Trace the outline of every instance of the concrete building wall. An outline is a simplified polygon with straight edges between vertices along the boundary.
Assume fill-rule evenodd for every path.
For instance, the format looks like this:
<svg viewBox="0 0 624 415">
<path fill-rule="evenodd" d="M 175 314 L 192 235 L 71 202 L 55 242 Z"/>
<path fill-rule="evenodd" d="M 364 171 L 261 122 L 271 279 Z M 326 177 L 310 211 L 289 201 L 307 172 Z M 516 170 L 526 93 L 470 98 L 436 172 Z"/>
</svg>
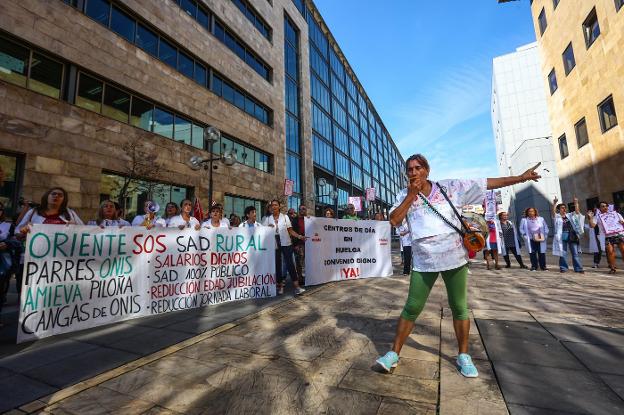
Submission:
<svg viewBox="0 0 624 415">
<path fill-rule="evenodd" d="M 515 219 L 519 219 L 526 208 L 533 206 L 542 212 L 546 206 L 546 201 L 560 195 L 557 172 L 552 145 L 551 132 L 546 104 L 546 98 L 543 88 L 539 56 L 536 42 L 518 48 L 515 52 L 494 58 L 493 63 L 492 98 L 492 121 L 496 147 L 499 172 L 501 176 L 519 175 L 538 162 L 543 163 L 539 171 L 544 178 L 537 183 L 524 183 L 502 189 L 503 208 L 510 211 Z"/>
<path fill-rule="evenodd" d="M 622 124 L 624 113 L 624 44 L 624 7 L 617 9 L 615 0 L 577 0 L 561 1 L 555 9 L 551 0 L 536 0 L 530 5 L 537 36 L 542 64 L 542 80 L 547 96 L 550 122 L 553 130 L 553 141 L 564 202 L 569 203 L 574 196 L 578 197 L 584 210 L 589 199 L 596 198 L 619 204 L 620 209 L 624 206 L 624 131 Z M 619 122 L 617 126 L 603 132 L 599 118 L 598 105 L 609 96 L 612 96 Z M 586 44 L 583 24 L 592 11 L 595 10 L 601 33 L 589 48 Z M 582 118 L 586 120 L 589 142 L 579 147 L 574 127 Z M 576 65 L 566 76 L 562 55 L 570 43 L 573 49 Z M 569 156 L 562 158 L 559 150 L 558 139 L 566 135 Z M 555 70 L 558 88 L 551 94 L 549 90 L 548 74 Z M 543 10 L 548 25 L 542 35 L 538 19 Z"/>
</svg>

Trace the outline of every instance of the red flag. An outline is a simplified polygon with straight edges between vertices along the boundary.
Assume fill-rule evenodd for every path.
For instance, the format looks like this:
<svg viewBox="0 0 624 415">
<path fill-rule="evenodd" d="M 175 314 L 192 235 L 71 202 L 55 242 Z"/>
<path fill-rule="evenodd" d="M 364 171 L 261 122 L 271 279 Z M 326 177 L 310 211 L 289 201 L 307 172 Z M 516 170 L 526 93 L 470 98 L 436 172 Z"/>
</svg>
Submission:
<svg viewBox="0 0 624 415">
<path fill-rule="evenodd" d="M 201 223 L 203 220 L 203 212 L 200 201 L 197 197 L 195 197 L 193 211 L 193 216 Z"/>
</svg>

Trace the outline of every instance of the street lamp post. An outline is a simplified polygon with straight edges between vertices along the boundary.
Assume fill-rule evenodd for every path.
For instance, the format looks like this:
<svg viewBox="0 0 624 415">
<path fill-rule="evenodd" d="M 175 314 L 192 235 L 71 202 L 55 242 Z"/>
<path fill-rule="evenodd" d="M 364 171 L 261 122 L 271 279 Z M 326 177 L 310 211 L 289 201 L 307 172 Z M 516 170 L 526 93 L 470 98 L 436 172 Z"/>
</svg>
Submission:
<svg viewBox="0 0 624 415">
<path fill-rule="evenodd" d="M 229 150 L 225 152 L 221 152 L 221 149 L 219 149 L 220 154 L 216 157 L 211 157 L 205 158 L 196 155 L 191 157 L 188 163 L 189 167 L 193 170 L 199 170 L 203 167 L 208 169 L 209 173 L 209 185 L 208 189 L 209 203 L 209 210 L 212 206 L 213 202 L 213 170 L 217 166 L 213 166 L 213 162 L 220 161 L 228 167 L 234 165 L 237 161 L 236 151 Z M 203 135 L 205 145 L 207 145 L 211 153 L 214 153 L 214 144 L 221 141 L 221 133 L 216 127 L 211 126 L 204 129 Z M 243 158 L 245 158 L 247 154 L 243 154 Z"/>
</svg>

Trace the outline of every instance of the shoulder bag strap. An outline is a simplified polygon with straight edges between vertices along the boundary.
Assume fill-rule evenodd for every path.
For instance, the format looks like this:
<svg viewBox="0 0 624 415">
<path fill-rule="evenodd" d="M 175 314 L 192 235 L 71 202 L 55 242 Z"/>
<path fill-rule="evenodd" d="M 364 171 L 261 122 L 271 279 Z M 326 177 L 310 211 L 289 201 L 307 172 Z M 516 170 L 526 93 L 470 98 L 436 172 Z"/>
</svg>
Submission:
<svg viewBox="0 0 624 415">
<path fill-rule="evenodd" d="M 465 232 L 471 232 L 466 225 L 462 217 L 452 202 L 451 202 L 444 189 L 439 183 L 436 183 L 437 186 L 441 193 L 450 205 L 455 214 L 459 220 Z"/>
<path fill-rule="evenodd" d="M 464 232 L 452 223 L 444 216 L 432 206 L 425 196 L 421 193 L 419 193 L 419 196 L 423 202 L 425 204 L 431 209 L 433 213 L 437 216 L 446 224 L 451 227 L 463 237 L 464 236 Z"/>
</svg>

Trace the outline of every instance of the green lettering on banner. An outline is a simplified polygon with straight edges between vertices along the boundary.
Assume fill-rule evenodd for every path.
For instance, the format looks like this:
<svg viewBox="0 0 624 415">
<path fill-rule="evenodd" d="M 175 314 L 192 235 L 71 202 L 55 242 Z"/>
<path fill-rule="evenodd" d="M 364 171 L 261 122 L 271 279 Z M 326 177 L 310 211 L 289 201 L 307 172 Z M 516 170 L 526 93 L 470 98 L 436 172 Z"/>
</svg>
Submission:
<svg viewBox="0 0 624 415">
<path fill-rule="evenodd" d="M 54 236 L 54 245 L 53 256 L 56 257 L 57 255 L 57 250 L 61 252 L 63 256 L 68 257 L 67 253 L 61 249 L 61 246 L 65 244 L 69 239 L 68 235 L 64 233 L 60 233 L 56 232 Z M 61 242 L 58 242 L 60 237 L 62 237 L 65 239 Z"/>
<path fill-rule="evenodd" d="M 34 235 L 33 235 L 30 242 L 29 247 L 29 255 L 33 258 L 42 258 L 48 255 L 51 245 L 49 237 L 46 234 L 42 233 L 38 233 Z M 47 247 L 42 255 L 38 255 L 34 253 L 33 249 L 33 245 L 35 241 L 38 237 L 44 237 L 47 243 Z"/>
<path fill-rule="evenodd" d="M 94 244 L 93 255 L 96 256 L 102 256 L 103 242 L 103 235 L 94 235 Z"/>
<path fill-rule="evenodd" d="M 119 235 L 118 248 L 118 255 L 126 255 L 126 253 L 125 249 L 122 249 L 126 244 L 124 240 L 125 240 L 126 235 L 125 234 L 121 234 Z"/>
<path fill-rule="evenodd" d="M 217 234 L 216 237 L 216 252 L 220 252 L 225 250 L 223 248 L 221 245 L 223 242 L 223 235 L 219 234 Z"/>
<path fill-rule="evenodd" d="M 246 238 L 242 235 L 236 235 L 236 250 L 239 251 L 243 251 L 244 249 L 242 245 L 245 239 Z"/>
<path fill-rule="evenodd" d="M 54 286 L 42 287 L 37 287 L 33 298 L 32 287 L 28 287 L 26 294 L 26 298 L 22 310 L 24 313 L 29 306 L 31 311 L 35 311 L 39 308 L 39 304 L 42 307 L 56 307 L 71 303 L 76 301 L 76 298 L 83 302 L 83 297 L 78 284 L 66 285 L 62 284 L 58 284 Z"/>
<path fill-rule="evenodd" d="M 82 235 L 81 233 L 79 256 L 89 256 L 89 255 L 88 251 L 86 254 L 83 250 L 86 248 L 88 248 L 91 246 L 87 243 L 89 242 L 85 242 L 85 237 L 88 237 L 92 235 L 88 233 L 83 233 Z"/>
</svg>

